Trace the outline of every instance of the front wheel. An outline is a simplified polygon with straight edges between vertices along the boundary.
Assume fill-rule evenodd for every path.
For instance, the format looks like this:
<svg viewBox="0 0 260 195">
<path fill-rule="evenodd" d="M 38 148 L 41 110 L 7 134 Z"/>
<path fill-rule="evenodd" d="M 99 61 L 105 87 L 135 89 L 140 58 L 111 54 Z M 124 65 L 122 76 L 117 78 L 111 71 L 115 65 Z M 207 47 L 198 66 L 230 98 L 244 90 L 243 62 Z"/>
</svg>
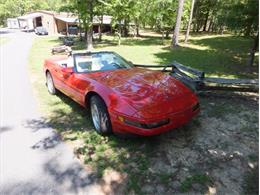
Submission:
<svg viewBox="0 0 260 195">
<path fill-rule="evenodd" d="M 51 72 L 47 72 L 46 77 L 46 82 L 48 90 L 49 93 L 53 95 L 57 94 L 56 93 L 56 91 L 52 77 L 50 73 Z"/>
<path fill-rule="evenodd" d="M 90 102 L 91 115 L 92 121 L 96 131 L 100 134 L 103 135 L 107 135 L 112 133 L 112 127 L 108 111 L 107 112 L 107 108 L 104 102 L 100 97 L 95 95 L 91 97 Z"/>
</svg>

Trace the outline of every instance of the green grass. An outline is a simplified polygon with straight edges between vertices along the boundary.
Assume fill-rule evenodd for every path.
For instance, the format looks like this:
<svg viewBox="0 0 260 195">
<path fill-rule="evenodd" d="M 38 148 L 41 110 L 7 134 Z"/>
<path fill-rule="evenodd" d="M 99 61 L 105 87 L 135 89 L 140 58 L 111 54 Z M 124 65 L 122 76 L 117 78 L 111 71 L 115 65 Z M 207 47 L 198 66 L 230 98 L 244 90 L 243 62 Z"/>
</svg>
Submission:
<svg viewBox="0 0 260 195">
<path fill-rule="evenodd" d="M 121 45 L 117 47 L 117 39 L 111 36 L 105 36 L 102 42 L 96 42 L 95 46 L 96 50 L 105 50 L 114 51 L 136 64 L 168 64 L 174 61 L 177 61 L 185 65 L 205 71 L 210 76 L 219 76 L 233 78 L 258 78 L 258 53 L 256 56 L 255 63 L 255 67 L 251 68 L 247 66 L 249 51 L 253 40 L 247 38 L 228 35 L 206 35 L 202 36 L 191 36 L 190 40 L 188 44 L 184 44 L 181 38 L 180 47 L 173 49 L 169 48 L 170 40 L 165 40 L 164 46 L 160 37 L 148 37 L 132 39 L 134 38 L 122 38 Z M 85 44 L 83 42 L 79 43 L 72 48 L 75 49 L 84 49 Z"/>
<path fill-rule="evenodd" d="M 31 78 L 39 104 L 40 109 L 45 118 L 44 123 L 56 129 L 61 134 L 63 139 L 73 143 L 79 139 L 82 143 L 74 149 L 77 154 L 84 162 L 92 167 L 98 177 L 102 177 L 104 171 L 110 169 L 127 174 L 127 182 L 126 193 L 131 192 L 138 194 L 142 194 L 142 186 L 146 181 L 148 177 L 155 182 L 163 183 L 166 187 L 171 181 L 171 174 L 162 172 L 153 173 L 150 169 L 150 160 L 153 156 L 158 143 L 157 137 L 147 138 L 142 138 L 131 140 L 125 140 L 115 136 L 103 137 L 97 134 L 93 129 L 88 112 L 76 103 L 64 95 L 51 96 L 47 91 L 45 84 L 45 77 L 42 70 L 44 59 L 51 57 L 51 48 L 60 43 L 57 37 L 37 37 L 34 42 L 31 50 L 29 59 L 30 63 Z M 169 63 L 175 60 L 187 65 L 204 70 L 211 75 L 223 75 L 229 77 L 255 77 L 252 73 L 248 74 L 243 71 L 247 67 L 244 65 L 245 59 L 245 53 L 252 40 L 231 36 L 198 36 L 191 38 L 190 45 L 186 45 L 182 44 L 182 47 L 172 50 L 166 45 L 170 42 L 161 45 L 161 38 L 150 38 L 152 37 L 134 39 L 128 38 L 123 38 L 121 47 L 116 45 L 117 40 L 112 37 L 105 37 L 104 41 L 95 44 L 96 50 L 111 50 L 117 52 L 127 59 L 139 64 L 154 64 Z M 188 191 L 192 183 L 208 184 L 210 180 L 206 175 L 197 175 L 187 179 L 183 182 L 181 187 L 183 191 Z M 84 49 L 84 43 L 77 42 L 73 49 Z M 238 59 L 234 56 L 241 56 L 242 60 Z M 222 109 L 217 112 L 221 115 Z"/>
<path fill-rule="evenodd" d="M 9 40 L 10 42 L 10 38 L 6 37 L 1 37 L 0 35 L 0 45 L 2 45 L 8 42 Z"/>
<path fill-rule="evenodd" d="M 208 175 L 204 174 L 195 174 L 195 175 L 188 177 L 181 183 L 180 191 L 183 192 L 187 192 L 191 190 L 193 184 L 200 184 L 207 189 L 207 186 L 211 184 L 212 184 L 212 180 L 211 179 Z"/>
</svg>

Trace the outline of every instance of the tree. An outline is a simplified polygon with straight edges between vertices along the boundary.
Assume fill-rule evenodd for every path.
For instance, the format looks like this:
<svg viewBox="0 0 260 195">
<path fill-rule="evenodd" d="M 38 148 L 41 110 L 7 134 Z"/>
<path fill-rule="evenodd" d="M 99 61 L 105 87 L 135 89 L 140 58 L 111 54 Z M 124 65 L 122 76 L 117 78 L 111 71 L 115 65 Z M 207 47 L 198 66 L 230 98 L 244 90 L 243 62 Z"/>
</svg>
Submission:
<svg viewBox="0 0 260 195">
<path fill-rule="evenodd" d="M 177 47 L 179 42 L 179 34 L 181 23 L 181 19 L 183 10 L 184 0 L 179 0 L 178 5 L 178 9 L 176 19 L 176 23 L 172 39 L 172 47 Z"/>
<path fill-rule="evenodd" d="M 112 15 L 113 19 L 113 24 L 112 24 L 114 28 L 117 28 L 117 32 L 124 36 L 128 36 L 129 30 L 129 24 L 131 19 L 133 8 L 134 4 L 135 6 L 135 1 L 131 0 L 111 0 L 108 4 L 106 1 L 106 5 L 109 6 L 110 9 L 109 14 Z"/>
<path fill-rule="evenodd" d="M 87 20 L 87 25 L 85 26 L 86 40 L 86 49 L 89 51 L 93 49 L 93 20 L 94 14 L 93 12 L 94 0 L 87 0 L 86 3 L 86 14 L 88 15 Z"/>
<path fill-rule="evenodd" d="M 16 17 L 26 14 L 27 12 L 31 12 L 37 10 L 47 10 L 58 11 L 60 7 L 64 5 L 67 2 L 63 0 L 54 0 L 56 1 L 50 0 L 43 1 L 37 0 L 0 0 L 0 25 L 4 25 L 6 21 L 7 18 Z"/>
<path fill-rule="evenodd" d="M 185 43 L 187 43 L 189 35 L 191 23 L 192 23 L 192 19 L 194 6 L 195 0 L 192 0 L 190 14 L 189 20 L 186 33 L 185 38 Z"/>
<path fill-rule="evenodd" d="M 88 50 L 92 50 L 93 48 L 93 19 L 96 14 L 96 7 L 101 6 L 99 5 L 103 2 L 96 0 L 76 0 L 78 1 L 71 0 L 68 5 L 64 6 L 67 8 L 67 11 L 71 11 L 72 12 L 76 15 L 78 16 L 80 24 L 83 28 L 85 33 L 86 49 Z"/>
<path fill-rule="evenodd" d="M 255 54 L 258 48 L 259 40 L 259 32 L 257 32 L 257 34 L 254 40 L 252 50 L 251 48 L 249 59 L 248 65 L 251 66 L 253 66 L 255 57 Z"/>
<path fill-rule="evenodd" d="M 249 52 L 248 63 L 249 66 L 253 66 L 255 56 L 255 52 L 256 52 L 258 48 L 259 34 L 258 28 L 259 30 L 259 22 L 258 20 L 259 16 L 258 9 L 259 5 L 258 0 L 236 0 L 236 2 L 231 4 L 229 4 L 229 10 L 230 10 L 226 16 L 226 26 L 232 31 L 238 32 L 241 35 L 252 38 L 254 40 Z"/>
<path fill-rule="evenodd" d="M 171 32 L 173 28 L 176 15 L 176 10 L 175 12 L 176 5 L 176 1 L 168 0 L 154 0 L 147 4 L 146 10 L 150 10 L 145 14 L 146 16 L 146 23 L 151 26 L 153 26 L 155 30 L 162 33 L 162 44 L 164 41 L 164 37 L 168 38 L 169 37 L 169 33 Z"/>
</svg>

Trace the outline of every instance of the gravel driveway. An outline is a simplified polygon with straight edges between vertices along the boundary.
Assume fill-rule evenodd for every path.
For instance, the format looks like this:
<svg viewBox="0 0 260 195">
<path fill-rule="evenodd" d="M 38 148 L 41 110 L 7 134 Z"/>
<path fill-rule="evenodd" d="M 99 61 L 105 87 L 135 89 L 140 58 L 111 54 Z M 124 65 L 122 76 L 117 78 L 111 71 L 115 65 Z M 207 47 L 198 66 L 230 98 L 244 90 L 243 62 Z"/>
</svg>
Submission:
<svg viewBox="0 0 260 195">
<path fill-rule="evenodd" d="M 72 150 L 60 140 L 59 136 L 49 127 L 41 123 L 41 117 L 37 110 L 37 104 L 34 97 L 26 66 L 28 63 L 28 57 L 34 34 L 15 31 L 11 32 L 0 30 L 0 37 L 8 36 L 10 40 L 1 46 L 1 67 L 1 90 L 0 92 L 1 102 L 0 106 L 1 110 L 0 122 L 1 127 L 0 132 L 0 186 L 1 194 L 90 194 L 95 193 L 96 188 L 93 183 L 94 181 L 93 177 L 85 171 L 73 154 Z M 29 125 L 36 121 L 38 125 Z"/>
</svg>

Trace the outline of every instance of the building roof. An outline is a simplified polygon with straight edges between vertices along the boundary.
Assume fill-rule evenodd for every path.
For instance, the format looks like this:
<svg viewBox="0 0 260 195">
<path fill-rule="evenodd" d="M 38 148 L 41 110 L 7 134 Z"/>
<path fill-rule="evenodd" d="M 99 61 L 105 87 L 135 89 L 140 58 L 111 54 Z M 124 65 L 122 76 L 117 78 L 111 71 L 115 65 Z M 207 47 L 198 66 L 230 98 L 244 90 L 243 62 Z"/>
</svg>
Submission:
<svg viewBox="0 0 260 195">
<path fill-rule="evenodd" d="M 7 18 L 7 21 L 17 21 L 17 18 Z"/>
<path fill-rule="evenodd" d="M 45 14 L 47 14 L 51 15 L 55 18 L 64 22 L 69 23 L 79 23 L 79 18 L 72 13 L 68 12 L 59 12 L 51 11 L 41 10 L 37 10 L 39 11 L 35 11 L 22 16 L 18 17 L 19 20 L 25 20 L 42 16 Z M 111 24 L 112 20 L 112 16 L 104 15 L 103 18 L 103 24 Z M 100 24 L 101 22 L 101 16 L 94 16 L 93 21 L 94 24 Z"/>
<path fill-rule="evenodd" d="M 67 17 L 55 16 L 56 19 L 63 21 L 67 23 L 78 23 L 79 21 L 77 17 Z"/>
<path fill-rule="evenodd" d="M 70 15 L 64 16 L 64 14 L 62 15 L 60 14 L 54 17 L 57 19 L 63 21 L 67 23 L 78 23 L 79 21 L 78 17 L 77 17 Z M 112 16 L 108 16 L 104 15 L 103 18 L 103 24 L 111 24 L 112 18 Z M 101 16 L 94 16 L 93 21 L 94 24 L 100 24 L 101 22 Z"/>
<path fill-rule="evenodd" d="M 18 17 L 18 19 L 23 20 L 25 20 L 38 17 L 42 16 L 44 14 L 37 12 L 33 13 L 30 13 L 23 16 Z"/>
</svg>

